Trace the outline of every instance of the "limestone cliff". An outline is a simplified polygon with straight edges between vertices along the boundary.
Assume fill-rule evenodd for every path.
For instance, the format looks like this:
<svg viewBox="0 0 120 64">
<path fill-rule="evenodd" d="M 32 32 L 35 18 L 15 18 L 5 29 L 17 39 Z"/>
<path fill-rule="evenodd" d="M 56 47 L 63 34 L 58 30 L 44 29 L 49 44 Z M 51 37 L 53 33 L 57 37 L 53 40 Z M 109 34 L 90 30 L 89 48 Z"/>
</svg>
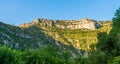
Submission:
<svg viewBox="0 0 120 64">
<path fill-rule="evenodd" d="M 53 20 L 45 19 L 41 18 L 43 19 L 36 19 L 32 21 L 34 22 L 29 23 L 25 23 L 20 25 L 20 27 L 29 27 L 29 26 L 38 24 L 46 26 L 55 27 L 63 29 L 87 29 L 94 30 L 100 27 L 101 25 L 102 24 L 98 21 L 86 18 L 85 19 L 77 20 Z"/>
</svg>

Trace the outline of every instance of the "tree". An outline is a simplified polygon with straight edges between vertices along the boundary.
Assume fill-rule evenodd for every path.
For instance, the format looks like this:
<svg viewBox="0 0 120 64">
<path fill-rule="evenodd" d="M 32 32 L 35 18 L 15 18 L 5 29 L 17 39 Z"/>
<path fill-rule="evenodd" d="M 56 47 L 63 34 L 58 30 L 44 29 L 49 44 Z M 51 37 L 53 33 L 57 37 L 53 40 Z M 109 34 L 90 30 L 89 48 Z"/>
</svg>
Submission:
<svg viewBox="0 0 120 64">
<path fill-rule="evenodd" d="M 115 16 L 113 19 L 113 25 L 115 26 L 119 26 L 120 24 L 120 8 L 116 11 Z"/>
<path fill-rule="evenodd" d="M 91 52 L 89 55 L 88 60 L 89 63 L 87 64 L 107 64 L 108 57 L 109 59 L 110 57 L 103 52 L 101 51 L 93 51 L 95 52 Z"/>
<path fill-rule="evenodd" d="M 118 33 L 119 32 L 120 32 L 119 28 L 120 30 L 120 8 L 116 11 L 115 16 L 113 19 L 113 22 L 112 29 L 110 33 L 110 35 L 113 35 L 111 36 L 116 37 Z"/>
<path fill-rule="evenodd" d="M 120 45 L 119 47 L 120 43 L 120 9 L 119 7 L 117 11 L 116 9 L 115 17 L 113 19 L 112 31 L 111 29 L 110 34 L 109 36 L 113 36 L 111 37 L 114 38 L 114 41 L 112 38 L 112 42 L 111 40 L 110 42 L 114 43 L 115 49 L 116 47 L 116 52 L 117 54 L 120 53 L 119 50 L 120 52 Z"/>
<path fill-rule="evenodd" d="M 22 57 L 22 58 L 25 63 L 26 64 L 65 64 L 65 62 L 63 58 L 62 59 L 62 55 L 56 52 L 56 49 L 52 49 L 54 48 L 48 46 L 48 48 L 45 48 L 37 50 L 31 51 L 33 50 L 27 50 L 23 52 Z"/>
<path fill-rule="evenodd" d="M 120 56 L 116 56 L 118 57 L 114 57 L 110 62 L 109 60 L 108 64 L 120 64 Z"/>
<path fill-rule="evenodd" d="M 0 44 L 0 64 L 21 64 L 25 63 L 21 61 L 20 56 L 20 52 L 12 49 L 5 46 L 1 46 Z"/>
</svg>

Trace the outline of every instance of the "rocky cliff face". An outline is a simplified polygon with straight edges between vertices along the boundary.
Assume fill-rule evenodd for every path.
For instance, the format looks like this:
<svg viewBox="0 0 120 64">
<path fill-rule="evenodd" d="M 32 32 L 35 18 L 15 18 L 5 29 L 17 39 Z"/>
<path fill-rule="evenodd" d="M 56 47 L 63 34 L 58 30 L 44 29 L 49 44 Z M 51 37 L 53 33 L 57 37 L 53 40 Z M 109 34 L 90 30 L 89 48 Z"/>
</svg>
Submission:
<svg viewBox="0 0 120 64">
<path fill-rule="evenodd" d="M 98 21 L 86 18 L 85 19 L 77 20 L 55 20 L 41 19 L 36 19 L 32 21 L 34 22 L 30 23 L 25 23 L 20 25 L 20 27 L 30 27 L 28 26 L 39 24 L 45 26 L 55 27 L 63 29 L 87 29 L 94 30 L 100 27 L 101 25 L 102 24 Z"/>
</svg>

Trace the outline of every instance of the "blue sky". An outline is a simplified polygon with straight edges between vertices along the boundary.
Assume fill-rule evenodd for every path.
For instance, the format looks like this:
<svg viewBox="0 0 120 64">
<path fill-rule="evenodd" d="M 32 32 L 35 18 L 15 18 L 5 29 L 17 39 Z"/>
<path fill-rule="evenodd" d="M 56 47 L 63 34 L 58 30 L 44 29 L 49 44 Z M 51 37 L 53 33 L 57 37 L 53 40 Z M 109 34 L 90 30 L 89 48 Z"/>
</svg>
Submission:
<svg viewBox="0 0 120 64">
<path fill-rule="evenodd" d="M 8 24 L 15 24 L 17 25 L 23 23 L 30 22 L 36 18 L 40 18 L 55 19 L 73 20 L 84 18 L 89 18 L 97 20 L 111 20 L 114 16 L 115 11 L 120 7 L 120 0 L 0 0 L 0 21 L 1 21 Z"/>
</svg>

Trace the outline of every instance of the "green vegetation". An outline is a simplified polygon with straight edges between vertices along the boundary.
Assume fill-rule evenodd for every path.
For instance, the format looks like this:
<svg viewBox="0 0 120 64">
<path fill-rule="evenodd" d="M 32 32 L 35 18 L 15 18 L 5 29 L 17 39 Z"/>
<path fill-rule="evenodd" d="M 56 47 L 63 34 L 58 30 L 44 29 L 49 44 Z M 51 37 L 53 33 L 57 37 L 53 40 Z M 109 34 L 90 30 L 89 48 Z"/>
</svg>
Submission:
<svg viewBox="0 0 120 64">
<path fill-rule="evenodd" d="M 90 54 L 88 58 L 89 59 L 91 60 L 89 61 L 93 60 L 95 60 L 95 62 L 91 61 L 93 62 L 90 64 L 120 64 L 120 37 L 119 39 L 120 35 L 120 24 L 119 26 L 120 22 L 120 8 L 116 11 L 115 15 L 115 19 L 114 17 L 113 20 L 112 29 L 111 29 L 109 34 L 105 33 L 98 33 L 98 43 L 96 45 L 97 50 L 96 50 L 91 53 Z"/>
<path fill-rule="evenodd" d="M 14 50 L 8 47 L 0 45 L 0 64 L 23 64 L 23 62 L 21 58 L 20 59 L 21 52 L 19 51 Z"/>
<path fill-rule="evenodd" d="M 3 64 L 74 64 L 74 61 L 72 61 L 71 54 L 69 52 L 57 53 L 58 49 L 56 48 L 52 48 L 54 47 L 50 46 L 37 50 L 31 51 L 33 50 L 28 50 L 22 51 L 16 50 L 6 46 L 0 45 L 0 63 Z"/>
</svg>

